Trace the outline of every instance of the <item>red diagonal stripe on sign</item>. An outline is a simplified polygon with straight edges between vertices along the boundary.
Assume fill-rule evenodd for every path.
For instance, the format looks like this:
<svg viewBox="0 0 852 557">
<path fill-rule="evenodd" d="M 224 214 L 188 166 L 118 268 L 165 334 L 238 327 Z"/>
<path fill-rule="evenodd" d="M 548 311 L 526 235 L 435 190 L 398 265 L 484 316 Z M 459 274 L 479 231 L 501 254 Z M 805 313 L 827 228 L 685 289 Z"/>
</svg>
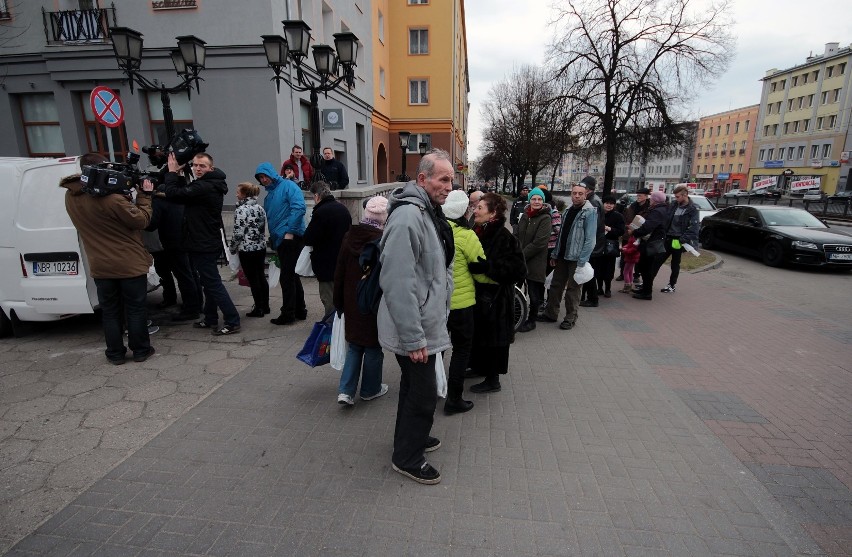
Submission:
<svg viewBox="0 0 852 557">
<path fill-rule="evenodd" d="M 114 121 L 118 121 L 120 117 L 116 112 L 111 109 L 112 105 L 116 103 L 117 97 L 113 96 L 109 96 L 110 100 L 109 101 L 100 95 L 107 94 L 102 91 L 97 94 L 98 99 L 105 105 L 103 110 L 99 114 L 100 118 L 107 119 L 104 115 L 108 112 L 112 115 Z"/>
</svg>

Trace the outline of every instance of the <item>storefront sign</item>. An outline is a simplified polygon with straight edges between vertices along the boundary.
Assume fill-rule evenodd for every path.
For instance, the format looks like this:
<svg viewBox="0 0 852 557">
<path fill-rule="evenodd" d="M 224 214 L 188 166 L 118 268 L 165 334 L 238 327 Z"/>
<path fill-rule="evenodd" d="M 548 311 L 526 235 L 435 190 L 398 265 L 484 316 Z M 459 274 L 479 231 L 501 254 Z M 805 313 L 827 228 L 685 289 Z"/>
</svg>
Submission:
<svg viewBox="0 0 852 557">
<path fill-rule="evenodd" d="M 800 180 L 790 182 L 790 187 L 791 191 L 796 191 L 812 189 L 820 188 L 820 177 L 817 177 Z"/>
<path fill-rule="evenodd" d="M 696 179 L 699 179 L 708 180 L 713 178 L 713 174 L 696 174 Z"/>
<path fill-rule="evenodd" d="M 777 177 L 773 176 L 769 177 L 756 181 L 752 186 L 752 190 L 757 190 L 775 186 L 777 182 Z"/>
<path fill-rule="evenodd" d="M 782 160 L 772 160 L 770 161 L 764 161 L 763 165 L 765 169 L 766 168 L 780 168 L 784 166 L 784 161 Z"/>
<path fill-rule="evenodd" d="M 811 159 L 810 164 L 811 168 L 822 168 L 823 166 L 823 160 L 821 159 Z"/>
<path fill-rule="evenodd" d="M 722 180 L 726 180 L 730 178 L 730 173 L 718 173 L 717 175 L 717 179 Z"/>
</svg>

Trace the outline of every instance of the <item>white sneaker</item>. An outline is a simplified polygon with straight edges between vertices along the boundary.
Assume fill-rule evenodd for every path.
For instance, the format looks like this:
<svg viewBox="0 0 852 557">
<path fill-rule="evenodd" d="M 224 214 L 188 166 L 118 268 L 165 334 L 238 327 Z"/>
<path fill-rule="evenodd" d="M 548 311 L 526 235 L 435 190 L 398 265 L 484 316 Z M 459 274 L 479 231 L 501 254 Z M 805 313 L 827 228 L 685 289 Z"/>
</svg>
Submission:
<svg viewBox="0 0 852 557">
<path fill-rule="evenodd" d="M 676 290 L 675 286 L 671 285 L 672 284 L 667 284 L 665 288 L 661 289 L 662 294 L 663 293 L 674 293 Z"/>
<path fill-rule="evenodd" d="M 339 404 L 353 406 L 355 402 L 352 396 L 344 393 L 340 393 L 337 398 L 337 401 Z"/>
<path fill-rule="evenodd" d="M 367 397 L 361 396 L 361 400 L 366 401 L 372 400 L 382 396 L 388 393 L 389 388 L 387 384 L 382 383 L 380 390 L 377 394 Z"/>
</svg>

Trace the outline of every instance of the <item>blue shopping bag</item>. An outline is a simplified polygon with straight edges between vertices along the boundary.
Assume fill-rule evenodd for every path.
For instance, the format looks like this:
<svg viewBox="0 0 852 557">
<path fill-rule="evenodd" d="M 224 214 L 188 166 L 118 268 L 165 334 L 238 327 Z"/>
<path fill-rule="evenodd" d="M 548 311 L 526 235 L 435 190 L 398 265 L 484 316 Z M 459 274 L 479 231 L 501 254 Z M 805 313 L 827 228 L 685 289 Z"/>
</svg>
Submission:
<svg viewBox="0 0 852 557">
<path fill-rule="evenodd" d="M 333 323 L 334 311 L 332 311 L 321 320 L 315 323 L 309 336 L 302 349 L 297 355 L 297 359 L 312 367 L 321 366 L 330 363 L 330 352 Z"/>
</svg>

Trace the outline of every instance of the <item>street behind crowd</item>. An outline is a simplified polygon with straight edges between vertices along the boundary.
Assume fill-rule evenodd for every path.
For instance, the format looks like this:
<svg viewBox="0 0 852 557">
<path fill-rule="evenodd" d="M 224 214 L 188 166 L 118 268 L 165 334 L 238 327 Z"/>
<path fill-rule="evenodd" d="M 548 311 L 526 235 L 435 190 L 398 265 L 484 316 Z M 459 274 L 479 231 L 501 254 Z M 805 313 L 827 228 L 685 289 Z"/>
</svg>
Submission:
<svg viewBox="0 0 852 557">
<path fill-rule="evenodd" d="M 41 326 L 25 338 L 0 340 L 0 552 L 16 555 L 577 555 L 589 554 L 744 555 L 852 554 L 852 402 L 849 273 L 764 268 L 761 264 L 725 254 L 721 269 L 682 276 L 675 294 L 657 294 L 651 303 L 615 293 L 597 308 L 582 308 L 576 328 L 568 332 L 546 323 L 516 339 L 501 393 L 470 395 L 477 405 L 470 413 L 448 417 L 437 413 L 433 433 L 443 445 L 429 457 L 444 478 L 438 486 L 417 485 L 390 470 L 390 457 L 400 371 L 392 358 L 386 358 L 384 371 L 391 395 L 349 408 L 336 404 L 338 373 L 327 366 L 311 370 L 294 358 L 321 312 L 315 281 L 305 281 L 310 318 L 292 327 L 274 327 L 266 319 L 244 320 L 241 333 L 224 338 L 153 316 L 162 328 L 151 340 L 158 352 L 146 362 L 115 367 L 104 361 L 101 327 L 92 316 Z M 229 281 L 228 288 L 241 314 L 252 306 L 248 289 Z"/>
</svg>

